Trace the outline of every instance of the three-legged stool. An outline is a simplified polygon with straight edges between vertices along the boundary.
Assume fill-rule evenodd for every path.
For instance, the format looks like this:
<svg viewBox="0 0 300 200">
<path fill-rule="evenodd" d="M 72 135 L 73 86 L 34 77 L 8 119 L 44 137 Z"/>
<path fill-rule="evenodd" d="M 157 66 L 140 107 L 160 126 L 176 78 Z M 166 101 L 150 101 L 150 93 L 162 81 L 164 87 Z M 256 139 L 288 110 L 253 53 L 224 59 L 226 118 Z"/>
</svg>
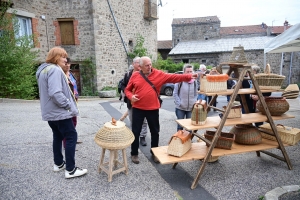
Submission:
<svg viewBox="0 0 300 200">
<path fill-rule="evenodd" d="M 102 170 L 108 174 L 108 182 L 111 182 L 112 180 L 112 175 L 125 171 L 126 176 L 128 173 L 128 168 L 126 154 L 126 149 L 107 149 L 110 151 L 109 162 L 103 163 L 106 149 L 104 148 L 102 148 L 102 152 L 100 157 L 100 161 L 98 169 L 99 173 L 102 171 L 100 170 Z M 119 162 L 118 157 L 118 150 L 122 150 L 123 162 L 124 163 Z M 112 169 L 117 167 L 117 165 L 123 166 L 121 168 L 114 170 Z M 108 165 L 108 169 L 107 167 Z"/>
</svg>

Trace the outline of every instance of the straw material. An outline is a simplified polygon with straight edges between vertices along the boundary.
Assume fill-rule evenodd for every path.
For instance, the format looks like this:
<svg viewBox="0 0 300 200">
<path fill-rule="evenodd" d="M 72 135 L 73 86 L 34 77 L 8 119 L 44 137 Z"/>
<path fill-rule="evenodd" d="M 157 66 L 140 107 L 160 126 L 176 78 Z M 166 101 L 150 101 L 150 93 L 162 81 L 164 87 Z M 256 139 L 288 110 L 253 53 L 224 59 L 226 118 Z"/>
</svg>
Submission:
<svg viewBox="0 0 300 200">
<path fill-rule="evenodd" d="M 233 47 L 233 51 L 231 56 L 228 62 L 229 64 L 231 63 L 235 64 L 239 63 L 240 64 L 244 64 L 248 63 L 248 62 L 245 56 L 244 51 L 244 47 L 240 45 L 237 47 Z"/>
<path fill-rule="evenodd" d="M 227 91 L 227 81 L 217 82 L 209 82 L 206 77 L 205 75 L 204 77 L 200 78 L 200 91 L 203 92 L 207 93 L 212 92 L 218 92 Z M 218 76 L 217 74 L 216 76 Z"/>
<path fill-rule="evenodd" d="M 229 119 L 234 118 L 240 118 L 241 116 L 241 106 L 239 102 L 235 101 L 234 100 L 233 106 L 231 108 L 227 118 Z M 225 106 L 223 106 L 223 108 L 225 111 L 227 107 Z"/>
<path fill-rule="evenodd" d="M 230 131 L 230 133 L 235 134 L 235 142 L 241 144 L 251 145 L 258 144 L 262 142 L 262 137 L 259 130 L 255 127 L 251 125 L 246 125 L 238 124 L 240 125 L 235 125 Z"/>
<path fill-rule="evenodd" d="M 172 137 L 169 143 L 167 151 L 168 154 L 171 155 L 175 156 L 180 157 L 189 151 L 191 147 L 191 135 L 188 131 L 182 130 L 180 130 L 179 133 L 181 136 L 178 135 L 178 132 L 172 136 Z"/>
<path fill-rule="evenodd" d="M 196 103 L 195 103 L 193 107 L 192 113 L 191 120 L 192 125 L 201 126 L 199 125 L 204 125 L 206 122 L 207 116 L 207 112 L 204 107 L 203 105 Z"/>
<path fill-rule="evenodd" d="M 268 63 L 265 69 L 265 73 L 261 73 L 257 74 L 254 75 L 256 80 L 258 84 L 260 89 L 271 90 L 277 90 L 281 89 L 283 83 L 286 77 L 281 75 L 271 73 L 271 69 L 269 64 Z"/>
<path fill-rule="evenodd" d="M 274 116 L 279 116 L 283 114 L 289 110 L 289 104 L 286 100 L 285 97 L 265 97 L 265 101 L 271 115 Z M 256 107 L 262 114 L 266 115 L 265 110 L 264 110 L 262 105 L 260 101 L 261 100 L 258 100 L 256 106 Z"/>
<path fill-rule="evenodd" d="M 282 97 L 285 97 L 287 99 L 293 99 L 298 98 L 299 94 L 299 88 L 297 84 L 290 84 L 284 91 L 282 94 Z"/>
<path fill-rule="evenodd" d="M 283 143 L 291 145 L 295 145 L 299 142 L 300 138 L 300 129 L 286 126 L 284 126 L 280 124 L 279 123 L 276 127 L 278 133 Z M 266 124 L 261 125 L 259 129 L 260 130 L 265 131 L 269 133 L 271 133 L 273 132 L 271 128 L 269 123 L 264 123 Z M 263 138 L 271 140 L 276 141 L 276 140 L 275 136 L 272 136 L 267 134 L 263 132 L 261 132 Z"/>
<path fill-rule="evenodd" d="M 124 122 L 118 121 L 117 120 L 116 125 L 111 124 L 113 123 L 111 122 L 106 122 L 102 128 L 97 132 L 95 137 L 94 139 L 97 144 L 103 148 L 108 149 L 123 149 L 131 145 L 135 138 L 131 130 L 127 127 L 126 127 Z"/>
<path fill-rule="evenodd" d="M 215 148 L 229 149 L 230 150 L 232 146 L 233 142 L 235 139 L 235 135 L 231 133 L 221 132 L 221 134 L 217 141 Z M 209 131 L 207 130 L 204 135 L 207 140 L 212 141 L 215 134 L 215 131 Z M 207 143 L 206 144 L 209 148 L 210 144 Z"/>
</svg>

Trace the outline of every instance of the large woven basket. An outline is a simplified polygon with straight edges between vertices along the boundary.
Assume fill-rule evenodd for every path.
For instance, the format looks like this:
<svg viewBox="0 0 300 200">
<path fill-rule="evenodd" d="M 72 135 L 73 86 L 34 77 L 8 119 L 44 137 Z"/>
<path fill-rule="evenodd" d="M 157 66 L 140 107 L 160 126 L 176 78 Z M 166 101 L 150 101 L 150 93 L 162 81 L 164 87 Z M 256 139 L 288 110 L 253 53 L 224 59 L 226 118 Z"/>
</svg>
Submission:
<svg viewBox="0 0 300 200">
<path fill-rule="evenodd" d="M 271 115 L 274 116 L 279 116 L 283 114 L 289 110 L 289 104 L 286 100 L 285 97 L 265 97 L 265 101 Z M 263 114 L 266 115 L 265 110 L 264 110 L 262 105 L 259 99 L 256 104 L 256 108 Z"/>
<path fill-rule="evenodd" d="M 280 124 L 279 123 L 276 127 L 278 133 L 283 143 L 291 145 L 295 145 L 299 142 L 300 138 L 300 129 L 286 126 L 284 126 Z M 276 140 L 275 136 L 272 136 L 268 134 L 264 133 L 265 132 L 272 133 L 272 130 L 269 123 L 264 123 L 266 124 L 261 125 L 259 129 L 259 130 L 263 131 L 261 133 L 263 138 L 271 140 L 276 141 Z"/>
<path fill-rule="evenodd" d="M 277 90 L 281 89 L 283 83 L 286 77 L 281 75 L 275 74 L 270 73 L 270 66 L 268 63 L 265 70 L 265 73 L 261 73 L 257 74 L 254 75 L 256 80 L 258 84 L 260 89 L 271 90 Z"/>
<path fill-rule="evenodd" d="M 200 78 L 200 91 L 203 92 L 207 93 L 212 92 L 216 92 L 227 91 L 227 80 L 226 80 L 219 82 L 210 82 L 208 81 L 206 76 L 202 76 L 204 77 Z M 210 75 L 213 76 L 220 76 L 218 75 Z"/>
<path fill-rule="evenodd" d="M 231 133 L 221 132 L 221 134 L 217 141 L 215 148 L 229 149 L 230 150 L 232 146 L 233 142 L 235 139 L 235 135 Z M 215 131 L 210 131 L 206 130 L 205 134 L 204 135 L 207 140 L 212 141 L 215 134 Z M 210 147 L 210 144 L 206 143 L 206 146 Z"/>
<path fill-rule="evenodd" d="M 241 144 L 251 145 L 258 144 L 262 142 L 262 137 L 259 130 L 255 127 L 251 125 L 239 124 L 240 125 L 235 125 L 230 131 L 230 133 L 235 134 L 235 142 Z"/>
<path fill-rule="evenodd" d="M 97 144 L 103 148 L 108 149 L 123 149 L 131 145 L 135 138 L 131 130 L 127 127 L 126 127 L 124 122 L 119 121 L 118 120 L 114 126 L 111 122 L 106 122 L 102 128 L 97 132 L 95 137 L 94 139 Z"/>
</svg>

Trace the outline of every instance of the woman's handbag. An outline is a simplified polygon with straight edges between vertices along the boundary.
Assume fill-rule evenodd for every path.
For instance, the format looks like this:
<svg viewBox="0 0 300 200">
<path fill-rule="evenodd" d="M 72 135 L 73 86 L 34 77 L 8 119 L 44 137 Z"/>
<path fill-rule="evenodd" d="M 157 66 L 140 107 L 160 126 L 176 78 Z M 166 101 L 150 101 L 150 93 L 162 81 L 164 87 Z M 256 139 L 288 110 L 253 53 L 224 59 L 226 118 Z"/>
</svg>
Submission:
<svg viewBox="0 0 300 200">
<path fill-rule="evenodd" d="M 180 130 L 172 136 L 169 142 L 168 148 L 167 151 L 168 154 L 171 155 L 175 156 L 180 157 L 189 151 L 191 147 L 191 136 L 192 136 L 190 132 L 184 130 Z"/>
<path fill-rule="evenodd" d="M 193 106 L 191 120 L 192 125 L 197 125 L 195 126 L 204 125 L 206 123 L 207 115 L 207 105 L 205 100 L 198 100 Z"/>
</svg>

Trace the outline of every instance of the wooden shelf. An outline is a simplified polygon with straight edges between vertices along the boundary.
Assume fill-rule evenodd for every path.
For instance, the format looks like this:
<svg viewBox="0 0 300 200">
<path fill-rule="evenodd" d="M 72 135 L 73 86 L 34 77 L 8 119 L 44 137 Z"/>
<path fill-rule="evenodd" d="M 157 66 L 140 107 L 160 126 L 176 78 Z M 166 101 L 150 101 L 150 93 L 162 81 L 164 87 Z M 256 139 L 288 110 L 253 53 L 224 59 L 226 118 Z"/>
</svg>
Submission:
<svg viewBox="0 0 300 200">
<path fill-rule="evenodd" d="M 190 150 L 185 154 L 181 157 L 177 157 L 169 155 L 167 151 L 168 146 L 163 146 L 152 148 L 153 153 L 157 157 L 161 164 L 171 164 L 176 163 L 196 160 L 203 159 L 206 155 L 209 148 L 207 147 L 205 142 L 198 142 L 196 143 L 192 143 L 192 146 Z M 238 144 L 234 142 L 231 150 L 222 149 L 218 148 L 214 148 L 212 152 L 211 156 L 221 156 L 237 154 L 256 151 L 266 150 L 276 148 L 280 147 L 279 146 L 277 141 L 273 141 L 265 139 L 262 139 L 262 143 L 255 145 L 244 145 Z M 289 146 L 290 145 L 284 144 L 285 146 Z"/>
<path fill-rule="evenodd" d="M 219 96 L 232 95 L 234 91 L 234 89 L 228 89 L 228 90 L 221 92 L 209 92 L 211 93 L 198 92 L 198 93 L 207 95 L 208 96 L 212 96 L 217 95 Z M 248 88 L 246 89 L 239 89 L 238 94 L 255 94 L 257 93 L 255 89 L 252 89 Z M 281 92 L 284 90 L 261 90 L 262 93 L 279 92 Z"/>
<path fill-rule="evenodd" d="M 260 113 L 251 113 L 247 114 L 242 114 L 241 118 L 227 119 L 224 125 L 225 126 L 229 126 L 239 124 L 246 124 L 259 122 L 263 122 L 267 121 L 267 116 Z M 197 130 L 201 129 L 214 128 L 219 126 L 221 119 L 218 115 L 213 117 L 207 117 L 207 120 L 205 124 L 201 126 L 196 126 L 191 124 L 191 119 L 184 119 L 176 120 L 177 123 L 183 127 L 188 130 Z M 294 118 L 294 116 L 285 114 L 284 114 L 280 116 L 272 116 L 273 120 L 280 120 L 285 119 Z"/>
</svg>

